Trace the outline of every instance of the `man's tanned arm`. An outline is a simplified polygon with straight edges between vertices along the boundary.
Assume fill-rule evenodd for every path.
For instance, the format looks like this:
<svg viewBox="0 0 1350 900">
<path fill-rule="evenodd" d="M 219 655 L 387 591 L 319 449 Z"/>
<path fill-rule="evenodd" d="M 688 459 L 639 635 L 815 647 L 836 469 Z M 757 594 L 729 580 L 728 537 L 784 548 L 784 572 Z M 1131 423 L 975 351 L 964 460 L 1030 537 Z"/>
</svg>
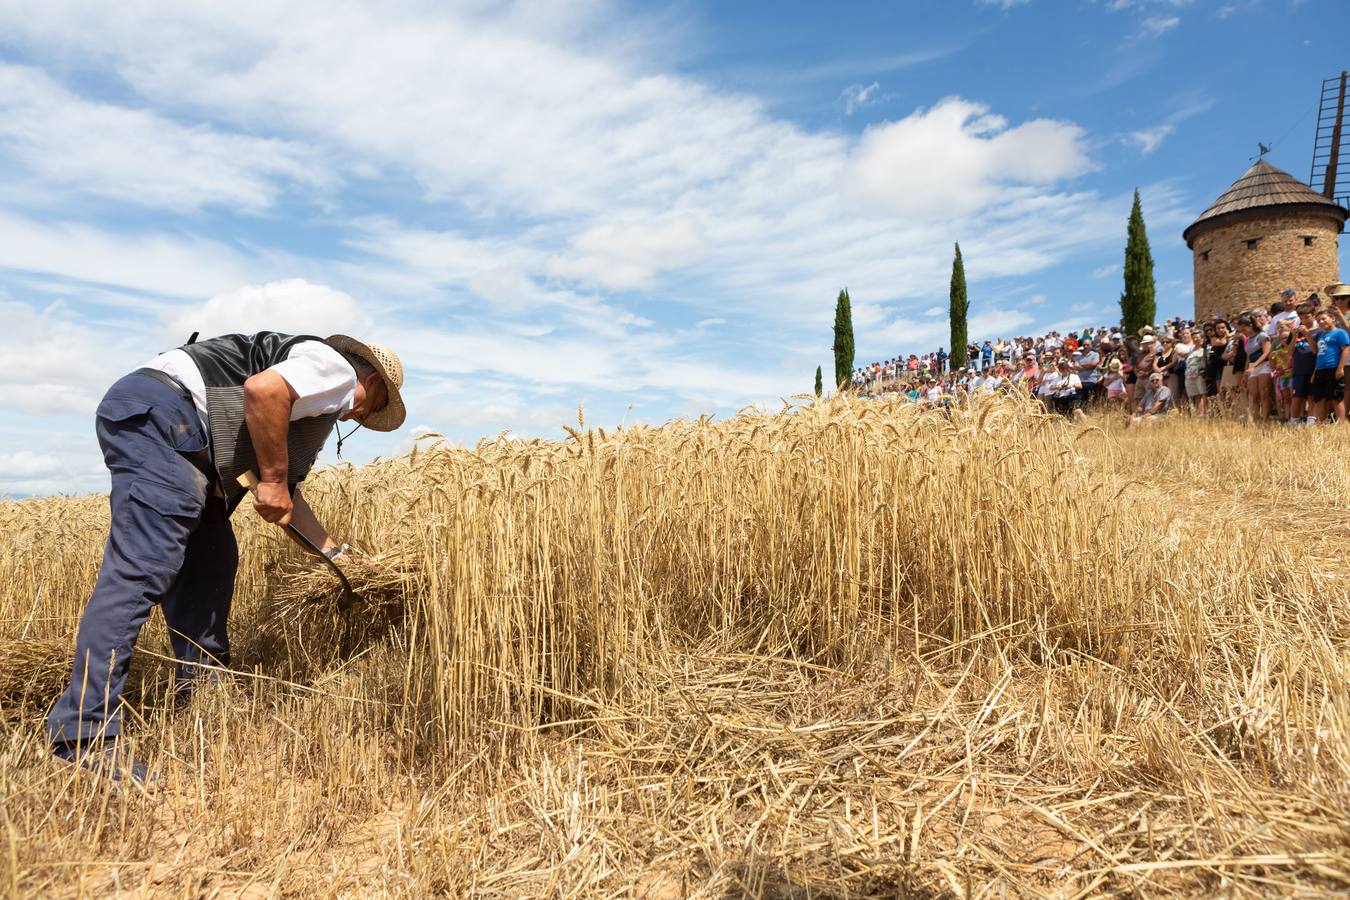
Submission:
<svg viewBox="0 0 1350 900">
<path fill-rule="evenodd" d="M 288 467 L 287 435 L 292 407 L 299 395 L 278 373 L 267 370 L 247 378 L 244 384 L 244 418 L 259 466 L 259 483 L 254 506 L 266 521 L 283 525 L 291 521 L 292 503 L 287 485 Z"/>
</svg>

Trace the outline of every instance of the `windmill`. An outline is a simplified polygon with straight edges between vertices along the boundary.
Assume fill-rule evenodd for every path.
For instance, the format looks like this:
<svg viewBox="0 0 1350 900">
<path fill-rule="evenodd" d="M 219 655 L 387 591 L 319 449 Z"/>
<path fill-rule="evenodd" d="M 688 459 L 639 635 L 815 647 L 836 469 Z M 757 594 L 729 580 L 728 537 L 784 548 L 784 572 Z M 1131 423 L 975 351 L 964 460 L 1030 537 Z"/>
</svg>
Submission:
<svg viewBox="0 0 1350 900">
<path fill-rule="evenodd" d="M 1338 76 L 1325 79 L 1322 84 L 1309 183 L 1316 191 L 1320 175 L 1323 196 L 1344 207 L 1350 207 L 1350 186 L 1341 186 L 1338 191 L 1337 177 L 1339 161 L 1346 134 L 1343 126 L 1346 112 L 1347 72 L 1343 70 Z"/>
</svg>

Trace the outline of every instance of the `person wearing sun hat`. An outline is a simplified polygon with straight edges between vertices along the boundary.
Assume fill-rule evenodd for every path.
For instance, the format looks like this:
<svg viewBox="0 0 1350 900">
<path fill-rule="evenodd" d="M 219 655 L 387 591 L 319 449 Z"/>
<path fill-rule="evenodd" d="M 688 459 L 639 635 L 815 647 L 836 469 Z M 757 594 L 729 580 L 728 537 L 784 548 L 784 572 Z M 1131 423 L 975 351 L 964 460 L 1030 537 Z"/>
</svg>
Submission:
<svg viewBox="0 0 1350 900">
<path fill-rule="evenodd" d="M 324 338 L 263 331 L 196 340 L 154 357 L 110 387 L 95 412 L 96 433 L 111 477 L 110 531 L 96 585 L 80 620 L 70 684 L 48 713 L 47 730 L 55 756 L 108 777 L 146 782 L 147 768 L 121 749 L 121 695 L 137 635 L 156 605 L 163 611 L 177 663 L 177 683 L 184 698 L 198 678 L 229 665 L 227 623 L 239 555 L 229 516 L 247 493 L 237 478 L 250 470 L 259 476 L 253 509 L 268 523 L 292 524 L 330 559 L 340 558 L 344 548 L 329 536 L 304 499 L 299 487 L 339 420 L 388 433 L 405 421 L 402 362 L 389 348 L 340 334 Z"/>
</svg>

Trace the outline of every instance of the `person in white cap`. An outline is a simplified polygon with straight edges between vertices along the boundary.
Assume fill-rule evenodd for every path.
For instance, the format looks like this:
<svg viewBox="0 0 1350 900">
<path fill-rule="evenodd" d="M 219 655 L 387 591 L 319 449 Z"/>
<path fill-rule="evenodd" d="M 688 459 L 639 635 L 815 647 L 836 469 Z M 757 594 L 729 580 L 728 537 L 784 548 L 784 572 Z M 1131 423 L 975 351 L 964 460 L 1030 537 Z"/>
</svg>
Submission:
<svg viewBox="0 0 1350 900">
<path fill-rule="evenodd" d="M 260 476 L 253 508 L 268 523 L 292 524 L 331 560 L 342 552 L 311 511 L 298 488 L 338 421 L 353 421 L 377 431 L 395 431 L 405 420 L 402 365 L 392 350 L 340 334 L 327 337 L 260 332 L 227 335 L 185 345 L 156 357 L 112 385 L 96 411 L 96 431 L 111 478 L 111 525 L 97 582 L 79 624 L 71 681 L 48 715 L 47 729 L 56 756 L 116 779 L 147 780 L 146 767 L 120 750 L 121 694 L 136 639 L 155 605 L 163 611 L 178 664 L 177 679 L 184 696 L 209 667 L 229 665 L 227 622 L 239 555 L 229 517 L 246 493 L 237 477 L 252 470 Z"/>
</svg>

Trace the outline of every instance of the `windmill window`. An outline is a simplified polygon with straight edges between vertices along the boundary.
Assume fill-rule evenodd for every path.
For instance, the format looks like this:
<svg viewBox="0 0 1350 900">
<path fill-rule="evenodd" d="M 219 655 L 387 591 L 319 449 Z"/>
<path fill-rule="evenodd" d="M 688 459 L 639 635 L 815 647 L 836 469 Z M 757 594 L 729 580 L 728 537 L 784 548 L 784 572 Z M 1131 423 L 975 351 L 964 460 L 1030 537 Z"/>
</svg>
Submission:
<svg viewBox="0 0 1350 900">
<path fill-rule="evenodd" d="M 1303 244 L 1305 247 L 1309 247 L 1313 246 L 1314 240 L 1314 236 L 1303 236 Z"/>
<path fill-rule="evenodd" d="M 1203 261 L 1208 261 L 1209 259 L 1210 253 L 1209 249 L 1201 252 L 1200 256 Z"/>
<path fill-rule="evenodd" d="M 1256 250 L 1259 242 L 1261 238 L 1252 238 L 1245 241 L 1247 250 L 1252 251 Z"/>
</svg>

